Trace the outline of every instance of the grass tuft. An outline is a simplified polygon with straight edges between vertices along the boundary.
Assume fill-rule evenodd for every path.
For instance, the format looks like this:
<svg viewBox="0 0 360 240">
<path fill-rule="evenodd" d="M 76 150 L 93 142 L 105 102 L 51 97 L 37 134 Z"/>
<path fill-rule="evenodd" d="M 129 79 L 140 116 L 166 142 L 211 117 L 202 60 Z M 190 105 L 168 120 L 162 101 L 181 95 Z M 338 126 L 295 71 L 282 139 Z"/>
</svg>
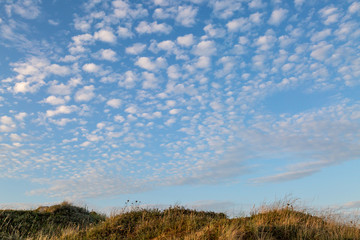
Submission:
<svg viewBox="0 0 360 240">
<path fill-rule="evenodd" d="M 138 240 L 142 239 L 165 240 L 177 239 L 190 240 L 233 240 L 237 239 L 252 240 L 264 239 L 269 240 L 281 240 L 302 239 L 307 240 L 360 239 L 360 230 L 357 224 L 346 221 L 342 221 L 330 215 L 316 216 L 304 210 L 298 209 L 291 203 L 277 204 L 270 206 L 264 206 L 253 210 L 250 216 L 229 219 L 224 213 L 218 213 L 192 210 L 179 206 L 175 206 L 164 210 L 154 209 L 144 209 L 138 206 L 130 209 L 125 209 L 121 213 L 105 218 L 104 216 L 64 202 L 64 203 L 48 207 L 40 207 L 33 211 L 22 211 L 4 210 L 0 212 L 0 239 L 29 239 L 52 240 L 119 239 Z"/>
</svg>

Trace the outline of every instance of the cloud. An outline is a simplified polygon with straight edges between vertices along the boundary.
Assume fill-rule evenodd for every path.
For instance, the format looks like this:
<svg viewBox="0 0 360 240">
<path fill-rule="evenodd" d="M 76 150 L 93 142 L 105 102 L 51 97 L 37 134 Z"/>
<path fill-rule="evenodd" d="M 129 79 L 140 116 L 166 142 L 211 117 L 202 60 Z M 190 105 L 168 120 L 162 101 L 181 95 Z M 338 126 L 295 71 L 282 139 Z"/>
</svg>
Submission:
<svg viewBox="0 0 360 240">
<path fill-rule="evenodd" d="M 118 84 L 119 86 L 124 87 L 128 89 L 135 87 L 136 83 L 137 79 L 138 81 L 138 76 L 132 71 L 126 71 L 122 78 L 119 80 Z"/>
<path fill-rule="evenodd" d="M 17 114 L 16 113 L 15 118 L 19 121 L 23 121 L 26 116 L 28 116 L 28 114 L 24 112 L 21 112 Z"/>
<path fill-rule="evenodd" d="M 9 135 L 10 138 L 12 142 L 21 142 L 23 139 L 20 135 L 13 133 Z"/>
<path fill-rule="evenodd" d="M 132 47 L 127 47 L 125 50 L 126 53 L 134 55 L 137 55 L 141 53 L 145 50 L 146 46 L 146 44 L 138 43 L 136 43 L 131 46 Z"/>
<path fill-rule="evenodd" d="M 210 57 L 204 56 L 200 56 L 198 60 L 195 65 L 198 68 L 206 68 L 210 67 L 211 63 L 211 61 Z"/>
<path fill-rule="evenodd" d="M 266 4 L 261 1 L 263 0 L 251 0 L 253 1 L 249 2 L 248 6 L 250 7 L 248 8 L 262 8 L 266 6 Z"/>
<path fill-rule="evenodd" d="M 100 66 L 97 65 L 93 63 L 87 63 L 89 64 L 84 64 L 82 68 L 85 71 L 89 73 L 95 73 L 99 71 L 100 70 Z"/>
<path fill-rule="evenodd" d="M 157 21 L 150 23 L 149 23 L 145 21 L 141 21 L 137 27 L 135 29 L 138 33 L 143 34 L 159 33 L 168 34 L 172 31 L 172 27 L 166 24 L 167 23 L 162 23 L 158 24 Z"/>
<path fill-rule="evenodd" d="M 169 66 L 167 70 L 167 74 L 169 78 L 173 79 L 177 79 L 177 78 L 181 77 L 181 73 L 180 75 L 179 70 L 177 66 L 175 65 L 171 65 L 173 66 Z"/>
<path fill-rule="evenodd" d="M 143 72 L 142 75 L 145 80 L 144 82 L 143 80 L 143 85 L 142 85 L 144 89 L 154 89 L 158 87 L 159 79 L 152 73 L 147 72 Z"/>
<path fill-rule="evenodd" d="M 63 105 L 62 106 L 58 106 L 55 110 L 47 110 L 46 112 L 46 116 L 49 117 L 53 117 L 60 114 L 69 114 L 77 110 L 78 108 L 74 105 L 69 106 Z"/>
<path fill-rule="evenodd" d="M 242 6 L 242 1 L 234 0 L 210 0 L 209 3 L 209 4 L 213 9 L 213 13 L 216 17 L 226 19 L 234 15 L 235 12 L 241 10 Z"/>
<path fill-rule="evenodd" d="M 322 18 L 325 25 L 329 25 L 337 22 L 340 16 L 340 15 L 337 8 L 331 6 L 327 6 L 319 10 L 319 13 L 321 17 Z"/>
<path fill-rule="evenodd" d="M 153 14 L 153 18 L 156 19 L 165 19 L 174 17 L 175 14 L 176 16 L 176 8 L 172 7 L 173 8 L 165 8 L 167 9 L 159 8 L 155 9 Z"/>
<path fill-rule="evenodd" d="M 36 57 L 32 56 L 24 62 L 11 63 L 11 66 L 13 66 L 13 71 L 17 73 L 16 79 L 18 80 L 12 89 L 14 93 L 28 93 L 26 92 L 34 93 L 38 91 L 45 83 L 45 78 L 51 75 L 65 76 L 71 73 L 70 69 L 66 66 L 62 66 L 57 64 L 51 64 L 47 59 L 43 58 Z"/>
<path fill-rule="evenodd" d="M 57 64 L 53 64 L 49 66 L 46 69 L 48 72 L 56 75 L 64 76 L 69 74 L 70 73 L 70 69 L 69 68 L 65 66 L 61 66 Z"/>
<path fill-rule="evenodd" d="M 94 96 L 95 98 L 95 92 L 94 94 L 95 87 L 92 85 L 88 85 L 90 86 L 85 86 L 81 89 L 76 92 L 75 97 L 75 101 L 80 102 L 84 101 L 85 102 L 90 101 Z"/>
<path fill-rule="evenodd" d="M 165 59 L 161 57 L 158 57 L 153 63 L 150 58 L 146 57 L 141 57 L 135 62 L 135 66 L 136 65 L 146 70 L 150 71 L 154 71 L 160 68 L 166 67 L 167 64 Z"/>
<path fill-rule="evenodd" d="M 28 93 L 26 92 L 35 93 L 40 88 L 42 84 L 32 84 L 29 82 L 19 82 L 17 83 L 16 83 L 13 89 L 14 93 Z"/>
<path fill-rule="evenodd" d="M 357 12 L 359 13 L 360 11 L 360 2 L 353 2 L 349 7 L 348 9 L 349 13 L 353 14 Z"/>
<path fill-rule="evenodd" d="M 57 83 L 59 82 L 55 81 L 50 82 L 51 85 L 50 86 L 48 89 L 48 91 L 50 94 L 57 95 L 70 95 L 72 91 L 72 87 L 70 85 L 66 85 L 62 83 L 58 84 Z"/>
<path fill-rule="evenodd" d="M 40 14 L 40 7 L 37 5 L 41 2 L 38 0 L 18 0 L 13 3 L 4 6 L 8 14 L 11 15 L 12 11 L 13 12 L 19 15 L 24 18 L 29 19 L 33 19 L 37 18 Z"/>
<path fill-rule="evenodd" d="M 261 50 L 266 51 L 272 48 L 277 40 L 272 31 L 267 31 L 265 35 L 263 36 L 261 36 L 257 39 L 255 44 L 260 47 L 258 48 Z"/>
<path fill-rule="evenodd" d="M 329 36 L 330 36 L 332 32 L 331 29 L 327 29 L 320 31 L 313 34 L 311 38 L 311 41 L 316 42 L 322 40 L 323 40 Z"/>
<path fill-rule="evenodd" d="M 258 178 L 250 180 L 250 182 L 255 183 L 263 183 L 280 182 L 294 180 L 306 177 L 318 172 L 318 170 L 316 169 L 303 169 L 305 170 L 291 171 L 274 175 L 265 177 Z"/>
<path fill-rule="evenodd" d="M 183 36 L 177 37 L 177 43 L 182 46 L 189 47 L 193 45 L 194 43 L 194 38 L 193 34 L 188 34 Z"/>
<path fill-rule="evenodd" d="M 53 105 L 63 105 L 67 102 L 65 101 L 69 100 L 69 96 L 68 98 L 64 98 L 54 96 L 50 96 L 43 100 L 44 103 L 47 103 Z M 66 100 L 64 99 L 68 99 Z"/>
<path fill-rule="evenodd" d="M 224 29 L 220 28 L 215 28 L 213 24 L 209 24 L 204 27 L 204 30 L 208 36 L 215 38 L 221 38 L 225 36 L 226 32 Z"/>
<path fill-rule="evenodd" d="M 230 21 L 226 24 L 227 27 L 229 32 L 241 31 L 245 31 L 249 30 L 251 26 L 249 20 L 246 18 L 241 17 L 241 18 L 234 19 Z"/>
<path fill-rule="evenodd" d="M 305 0 L 294 0 L 295 6 L 298 7 L 302 6 L 304 4 Z"/>
<path fill-rule="evenodd" d="M 115 43 L 116 41 L 116 37 L 113 33 L 112 31 L 103 29 L 99 31 L 94 33 L 94 39 L 109 43 Z"/>
<path fill-rule="evenodd" d="M 328 44 L 325 42 L 320 42 L 320 43 L 312 47 L 315 49 L 312 51 L 310 55 L 317 60 L 322 61 L 324 61 L 331 53 L 332 48 L 333 50 L 333 46 L 332 44 Z"/>
<path fill-rule="evenodd" d="M 124 39 L 128 38 L 132 38 L 134 35 L 131 31 L 131 30 L 125 27 L 120 27 L 119 25 L 117 32 L 119 37 Z"/>
<path fill-rule="evenodd" d="M 194 25 L 195 23 L 195 18 L 198 11 L 198 9 L 191 6 L 179 6 L 177 15 L 175 19 L 177 23 L 179 23 L 184 26 L 186 27 L 190 27 Z"/>
<path fill-rule="evenodd" d="M 112 107 L 113 108 L 118 108 L 120 107 L 122 103 L 121 99 L 111 99 L 106 102 L 107 105 Z"/>
<path fill-rule="evenodd" d="M 213 41 L 205 40 L 207 41 L 202 41 L 196 45 L 193 51 L 193 52 L 195 55 L 204 56 L 210 56 L 215 54 L 216 52 L 215 42 Z"/>
<path fill-rule="evenodd" d="M 268 19 L 268 24 L 277 26 L 281 24 L 281 22 L 285 20 L 288 12 L 288 10 L 281 8 L 274 10 L 271 15 L 269 21 Z"/>
<path fill-rule="evenodd" d="M 117 61 L 117 56 L 116 52 L 111 49 L 102 49 L 98 51 L 95 55 L 96 57 L 100 59 L 114 62 Z"/>
<path fill-rule="evenodd" d="M 48 22 L 49 24 L 55 26 L 57 26 L 61 23 L 58 21 L 54 21 L 56 20 L 49 19 Z"/>
</svg>

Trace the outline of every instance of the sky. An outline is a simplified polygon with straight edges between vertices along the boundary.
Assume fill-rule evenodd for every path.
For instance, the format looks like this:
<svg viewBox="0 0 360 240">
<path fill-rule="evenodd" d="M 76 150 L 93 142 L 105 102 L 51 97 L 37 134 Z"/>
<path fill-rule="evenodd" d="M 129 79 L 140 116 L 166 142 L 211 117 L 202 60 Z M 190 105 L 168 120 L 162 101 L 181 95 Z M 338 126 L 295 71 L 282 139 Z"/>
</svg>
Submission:
<svg viewBox="0 0 360 240">
<path fill-rule="evenodd" d="M 312 206 L 335 206 L 348 212 L 360 208 L 360 194 L 358 190 L 360 162 L 360 2 L 352 0 L 328 0 L 316 1 L 294 0 L 140 0 L 136 1 L 116 0 L 0 0 L 0 192 L 0 206 L 28 206 L 67 200 L 103 209 L 121 206 L 128 200 L 150 206 L 176 204 L 217 211 L 238 211 L 266 201 L 270 202 L 290 195 Z"/>
</svg>

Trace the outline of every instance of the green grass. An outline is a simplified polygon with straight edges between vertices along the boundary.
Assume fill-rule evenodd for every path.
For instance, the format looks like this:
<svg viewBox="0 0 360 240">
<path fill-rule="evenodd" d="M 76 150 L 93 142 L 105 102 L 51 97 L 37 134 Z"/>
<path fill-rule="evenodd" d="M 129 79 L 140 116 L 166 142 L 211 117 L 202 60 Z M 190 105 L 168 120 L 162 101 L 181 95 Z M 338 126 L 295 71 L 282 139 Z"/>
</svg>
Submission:
<svg viewBox="0 0 360 240">
<path fill-rule="evenodd" d="M 30 211 L 24 211 L 4 210 L 0 212 L 0 239 L 50 239 L 55 240 L 90 239 L 127 239 L 132 240 L 139 239 L 169 240 L 167 239 L 202 240 L 217 239 L 221 240 L 242 239 L 246 240 L 269 239 L 278 240 L 301 239 L 315 240 L 346 239 L 360 239 L 360 230 L 355 223 L 337 219 L 333 215 L 325 214 L 321 217 L 312 215 L 303 210 L 296 210 L 289 204 L 282 204 L 270 207 L 264 206 L 252 212 L 250 216 L 229 219 L 226 214 L 192 210 L 177 206 L 163 210 L 155 209 L 144 209 L 136 207 L 129 211 L 124 211 L 110 218 L 67 203 L 62 204 Z"/>
</svg>

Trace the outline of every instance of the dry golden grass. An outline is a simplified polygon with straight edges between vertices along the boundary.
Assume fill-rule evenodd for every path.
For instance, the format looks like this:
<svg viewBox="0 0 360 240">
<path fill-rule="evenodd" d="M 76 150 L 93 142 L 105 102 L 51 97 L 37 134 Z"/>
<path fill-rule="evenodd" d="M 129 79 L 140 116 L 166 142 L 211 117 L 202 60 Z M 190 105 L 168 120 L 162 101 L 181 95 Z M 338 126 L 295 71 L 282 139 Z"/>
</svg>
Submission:
<svg viewBox="0 0 360 240">
<path fill-rule="evenodd" d="M 279 240 L 302 239 L 307 240 L 356 239 L 360 239 L 360 230 L 358 225 L 354 222 L 350 222 L 343 218 L 327 213 L 322 216 L 315 216 L 309 213 L 304 209 L 295 209 L 292 202 L 269 205 L 265 205 L 259 208 L 253 210 L 250 216 L 229 219 L 226 214 L 191 210 L 176 206 L 165 210 L 133 208 L 131 211 L 124 211 L 94 225 L 89 225 L 85 227 L 67 225 L 59 231 L 52 231 L 57 234 L 46 233 L 42 231 L 35 235 L 24 237 L 21 231 L 13 232 L 6 238 L 0 235 L 0 239 L 34 239 L 47 240 L 110 239 L 126 239 L 131 240 L 140 239 L 167 240 L 177 239 L 190 240 L 233 240 L 237 239 L 252 240 L 258 240 L 262 239 L 271 240 Z M 48 207 L 45 213 L 50 214 L 54 213 Z M 58 230 L 60 228 L 54 225 L 53 228 Z"/>
</svg>

